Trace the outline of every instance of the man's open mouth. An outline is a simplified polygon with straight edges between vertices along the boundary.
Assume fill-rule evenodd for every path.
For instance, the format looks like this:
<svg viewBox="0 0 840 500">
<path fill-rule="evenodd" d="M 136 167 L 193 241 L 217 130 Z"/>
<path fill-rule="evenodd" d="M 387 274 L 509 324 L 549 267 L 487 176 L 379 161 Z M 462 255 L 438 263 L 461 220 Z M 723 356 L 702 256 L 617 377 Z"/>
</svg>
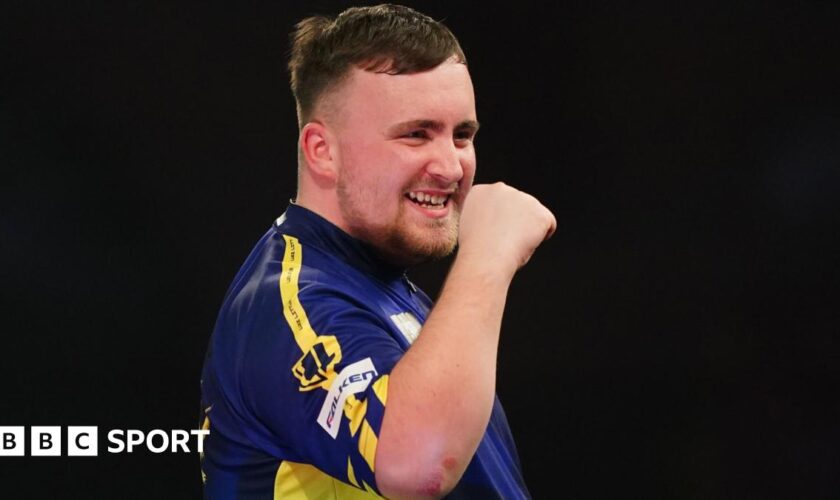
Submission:
<svg viewBox="0 0 840 500">
<path fill-rule="evenodd" d="M 406 197 L 413 202 L 424 208 L 433 209 L 440 209 L 445 207 L 451 196 L 450 194 L 430 195 L 431 194 L 415 191 L 413 191 L 406 194 Z"/>
</svg>

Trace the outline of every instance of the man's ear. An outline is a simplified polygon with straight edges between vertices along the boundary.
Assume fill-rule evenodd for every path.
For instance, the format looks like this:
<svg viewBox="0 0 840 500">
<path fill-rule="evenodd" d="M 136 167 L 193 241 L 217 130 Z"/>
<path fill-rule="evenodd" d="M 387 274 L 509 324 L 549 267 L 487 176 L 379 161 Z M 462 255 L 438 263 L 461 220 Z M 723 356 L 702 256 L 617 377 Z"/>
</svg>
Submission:
<svg viewBox="0 0 840 500">
<path fill-rule="evenodd" d="M 316 121 L 310 121 L 302 128 L 299 137 L 299 147 L 305 161 L 305 165 L 314 177 L 323 180 L 335 180 L 337 176 L 337 150 L 335 146 L 334 137 L 323 123 Z"/>
</svg>

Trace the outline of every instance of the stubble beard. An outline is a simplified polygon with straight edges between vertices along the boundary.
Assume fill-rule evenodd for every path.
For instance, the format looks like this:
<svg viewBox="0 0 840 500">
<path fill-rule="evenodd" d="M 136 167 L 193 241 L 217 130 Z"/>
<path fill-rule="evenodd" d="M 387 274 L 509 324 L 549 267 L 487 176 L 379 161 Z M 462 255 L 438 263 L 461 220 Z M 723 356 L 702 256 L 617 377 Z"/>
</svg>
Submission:
<svg viewBox="0 0 840 500">
<path fill-rule="evenodd" d="M 410 220 L 405 204 L 400 200 L 396 216 L 392 221 L 376 225 L 369 221 L 360 206 L 365 200 L 358 200 L 360 193 L 351 191 L 344 178 L 340 177 L 337 184 L 337 192 L 339 208 L 350 230 L 351 235 L 373 247 L 384 259 L 398 266 L 410 267 L 426 262 L 444 258 L 453 252 L 457 243 L 458 227 L 460 210 L 452 199 L 449 213 L 447 217 L 439 219 L 429 219 L 421 226 Z"/>
</svg>

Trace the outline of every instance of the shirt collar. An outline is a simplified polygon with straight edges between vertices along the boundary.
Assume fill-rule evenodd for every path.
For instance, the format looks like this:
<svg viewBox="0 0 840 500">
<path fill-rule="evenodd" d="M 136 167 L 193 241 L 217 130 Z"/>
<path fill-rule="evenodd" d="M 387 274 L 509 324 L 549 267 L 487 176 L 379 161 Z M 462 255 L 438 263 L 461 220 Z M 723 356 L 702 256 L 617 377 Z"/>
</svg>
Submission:
<svg viewBox="0 0 840 500">
<path fill-rule="evenodd" d="M 405 268 L 393 265 L 378 256 L 371 246 L 353 237 L 326 219 L 314 212 L 297 204 L 290 203 L 284 214 L 274 222 L 275 231 L 296 236 L 305 244 L 313 245 L 337 257 L 363 272 L 373 275 L 386 282 L 401 278 L 405 273 Z"/>
</svg>

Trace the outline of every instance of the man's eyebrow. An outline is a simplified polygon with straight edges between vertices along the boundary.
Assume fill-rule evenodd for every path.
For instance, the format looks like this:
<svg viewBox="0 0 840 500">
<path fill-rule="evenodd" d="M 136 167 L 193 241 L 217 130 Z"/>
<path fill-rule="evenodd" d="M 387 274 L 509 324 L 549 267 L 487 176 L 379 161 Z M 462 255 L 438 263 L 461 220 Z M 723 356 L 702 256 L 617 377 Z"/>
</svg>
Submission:
<svg viewBox="0 0 840 500">
<path fill-rule="evenodd" d="M 455 128 L 456 131 L 465 131 L 463 130 L 469 131 L 473 133 L 477 132 L 480 126 L 479 122 L 474 120 L 465 120 L 457 125 Z"/>
<path fill-rule="evenodd" d="M 409 131 L 413 129 L 428 129 L 437 132 L 443 131 L 445 127 L 444 123 L 436 120 L 421 119 L 417 120 L 412 120 L 396 124 L 388 128 L 389 135 L 398 135 Z M 466 120 L 455 126 L 455 130 L 459 131 L 464 130 L 477 131 L 479 127 L 479 123 L 474 120 Z"/>
</svg>

